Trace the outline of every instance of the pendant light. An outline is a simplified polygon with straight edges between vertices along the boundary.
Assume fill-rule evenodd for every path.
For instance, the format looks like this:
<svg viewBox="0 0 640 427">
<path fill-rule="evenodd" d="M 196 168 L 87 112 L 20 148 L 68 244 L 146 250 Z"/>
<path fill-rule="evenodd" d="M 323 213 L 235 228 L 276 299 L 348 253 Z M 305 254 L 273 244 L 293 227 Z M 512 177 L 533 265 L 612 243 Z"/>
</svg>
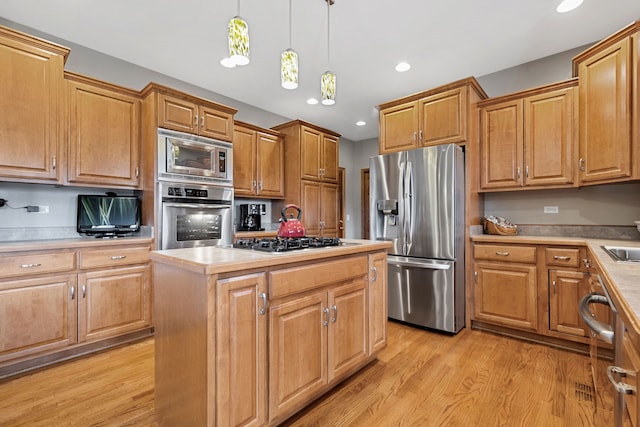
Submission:
<svg viewBox="0 0 640 427">
<path fill-rule="evenodd" d="M 330 71 L 326 71 L 321 77 L 321 103 L 324 105 L 335 105 L 336 83 L 336 76 Z M 327 62 L 330 66 L 330 6 L 333 4 L 334 0 L 325 0 L 327 3 Z"/>
<path fill-rule="evenodd" d="M 238 15 L 230 19 L 228 25 L 228 35 L 229 57 L 229 61 L 234 65 L 245 65 L 250 62 L 249 55 L 249 36 L 248 25 L 240 16 L 240 0 L 238 0 L 237 5 Z"/>
<path fill-rule="evenodd" d="M 281 57 L 281 84 L 284 89 L 296 89 L 298 86 L 298 56 L 296 52 L 291 49 L 292 29 L 292 11 L 291 0 L 289 0 L 289 48 L 282 52 Z"/>
</svg>

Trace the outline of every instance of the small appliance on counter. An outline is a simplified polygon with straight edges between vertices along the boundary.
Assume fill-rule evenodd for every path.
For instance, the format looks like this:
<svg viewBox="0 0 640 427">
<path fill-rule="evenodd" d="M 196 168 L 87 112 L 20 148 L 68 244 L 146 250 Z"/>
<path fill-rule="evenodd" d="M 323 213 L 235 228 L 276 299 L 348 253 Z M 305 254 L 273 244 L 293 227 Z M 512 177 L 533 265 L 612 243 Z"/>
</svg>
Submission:
<svg viewBox="0 0 640 427">
<path fill-rule="evenodd" d="M 261 216 L 266 214 L 266 204 L 261 204 L 252 203 L 250 204 L 239 204 L 240 214 L 240 220 L 237 227 L 237 231 L 264 231 L 264 229 L 261 225 Z"/>
</svg>

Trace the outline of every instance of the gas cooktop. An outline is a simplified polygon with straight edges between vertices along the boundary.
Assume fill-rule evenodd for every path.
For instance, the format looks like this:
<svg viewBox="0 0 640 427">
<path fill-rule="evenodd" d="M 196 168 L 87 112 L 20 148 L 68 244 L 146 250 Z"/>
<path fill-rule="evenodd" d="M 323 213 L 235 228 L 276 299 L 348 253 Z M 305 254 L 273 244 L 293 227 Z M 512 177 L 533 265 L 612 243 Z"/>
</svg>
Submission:
<svg viewBox="0 0 640 427">
<path fill-rule="evenodd" d="M 320 237 L 306 237 L 284 238 L 274 237 L 276 238 L 263 238 L 239 239 L 233 245 L 234 248 L 255 250 L 267 252 L 281 252 L 304 249 L 311 248 L 320 248 L 332 246 L 340 246 L 341 242 L 339 238 Z"/>
</svg>

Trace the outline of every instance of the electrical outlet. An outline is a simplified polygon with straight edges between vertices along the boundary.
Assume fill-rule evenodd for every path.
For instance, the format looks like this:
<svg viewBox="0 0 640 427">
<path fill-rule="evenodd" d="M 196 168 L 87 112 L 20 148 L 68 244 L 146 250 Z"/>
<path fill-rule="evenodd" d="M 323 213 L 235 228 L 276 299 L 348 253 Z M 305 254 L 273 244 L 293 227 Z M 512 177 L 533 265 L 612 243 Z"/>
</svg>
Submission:
<svg viewBox="0 0 640 427">
<path fill-rule="evenodd" d="M 49 206 L 45 205 L 38 206 L 39 210 L 38 209 L 38 213 L 49 213 Z"/>
<path fill-rule="evenodd" d="M 559 213 L 559 207 L 557 206 L 544 206 L 544 213 L 547 214 L 555 214 Z"/>
</svg>

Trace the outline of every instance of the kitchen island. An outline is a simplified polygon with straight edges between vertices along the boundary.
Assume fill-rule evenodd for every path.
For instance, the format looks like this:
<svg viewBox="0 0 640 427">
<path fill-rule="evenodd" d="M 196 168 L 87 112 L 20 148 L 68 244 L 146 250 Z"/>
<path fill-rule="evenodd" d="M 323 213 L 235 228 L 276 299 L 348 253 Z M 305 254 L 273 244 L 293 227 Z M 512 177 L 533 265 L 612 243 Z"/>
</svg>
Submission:
<svg viewBox="0 0 640 427">
<path fill-rule="evenodd" d="M 387 300 L 386 253 L 390 243 L 362 240 L 347 240 L 339 246 L 306 249 L 282 253 L 268 253 L 252 250 L 210 247 L 151 252 L 154 280 L 155 360 L 155 402 L 158 421 L 161 426 L 180 426 L 276 425 L 369 363 L 386 344 Z"/>
</svg>

